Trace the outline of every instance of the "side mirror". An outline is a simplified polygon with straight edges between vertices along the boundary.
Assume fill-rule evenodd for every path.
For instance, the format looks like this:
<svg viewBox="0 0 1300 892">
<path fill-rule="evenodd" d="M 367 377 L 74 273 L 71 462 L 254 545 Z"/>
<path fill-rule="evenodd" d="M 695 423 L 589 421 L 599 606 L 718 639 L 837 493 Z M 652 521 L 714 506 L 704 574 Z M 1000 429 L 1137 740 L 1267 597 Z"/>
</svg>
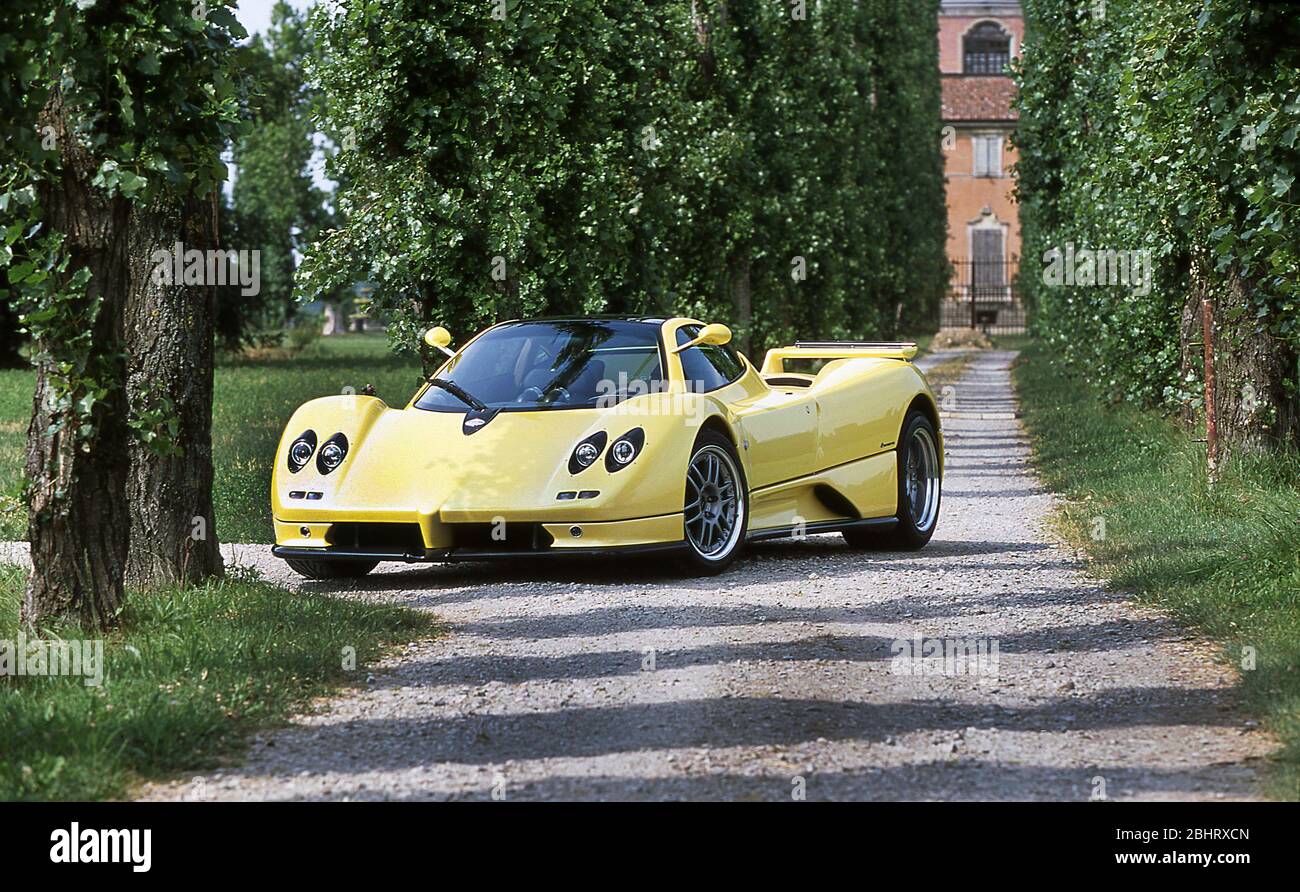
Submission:
<svg viewBox="0 0 1300 892">
<path fill-rule="evenodd" d="M 732 332 L 726 325 L 715 323 L 704 326 L 698 338 L 700 343 L 719 346 L 724 345 L 730 342 L 732 338 Z"/>
<path fill-rule="evenodd" d="M 437 326 L 428 330 L 424 336 L 424 340 L 427 345 L 439 350 L 449 356 L 454 355 L 454 351 L 450 350 L 448 346 L 452 340 L 450 332 L 441 326 Z"/>
<path fill-rule="evenodd" d="M 705 325 L 696 338 L 676 348 L 673 352 L 678 353 L 695 346 L 702 344 L 720 346 L 729 343 L 732 338 L 732 332 L 727 326 L 717 323 Z"/>
</svg>

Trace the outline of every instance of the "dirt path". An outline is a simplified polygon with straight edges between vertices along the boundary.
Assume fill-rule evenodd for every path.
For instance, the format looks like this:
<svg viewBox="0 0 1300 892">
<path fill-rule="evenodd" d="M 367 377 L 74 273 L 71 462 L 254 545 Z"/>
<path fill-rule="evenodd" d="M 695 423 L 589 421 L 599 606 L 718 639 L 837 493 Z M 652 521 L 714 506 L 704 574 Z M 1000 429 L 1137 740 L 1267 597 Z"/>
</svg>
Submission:
<svg viewBox="0 0 1300 892">
<path fill-rule="evenodd" d="M 1249 797 L 1255 792 L 1251 761 L 1272 746 L 1229 702 L 1230 672 L 1211 662 L 1209 649 L 1154 612 L 1136 609 L 1081 575 L 1074 560 L 1043 529 L 1051 504 L 1027 465 L 1027 448 L 1015 414 L 1009 378 L 1011 352 L 977 354 L 956 384 L 947 427 L 949 462 L 939 531 L 921 553 L 854 553 L 835 535 L 755 546 L 742 563 L 719 579 L 679 580 L 642 563 L 562 564 L 538 574 L 495 564 L 406 569 L 388 564 L 351 591 L 433 611 L 450 625 L 451 635 L 406 649 L 355 693 L 254 744 L 245 765 L 192 782 L 146 789 L 152 798 L 282 799 L 287 798 L 592 798 L 787 799 L 802 789 L 808 799 L 1088 799 L 1103 785 L 1109 799 Z M 999 659 L 980 674 L 899 674 L 893 659 L 896 640 L 917 638 L 997 641 Z M 317 591 L 340 588 L 298 581 L 260 546 L 243 546 L 238 557 L 279 582 Z"/>
</svg>

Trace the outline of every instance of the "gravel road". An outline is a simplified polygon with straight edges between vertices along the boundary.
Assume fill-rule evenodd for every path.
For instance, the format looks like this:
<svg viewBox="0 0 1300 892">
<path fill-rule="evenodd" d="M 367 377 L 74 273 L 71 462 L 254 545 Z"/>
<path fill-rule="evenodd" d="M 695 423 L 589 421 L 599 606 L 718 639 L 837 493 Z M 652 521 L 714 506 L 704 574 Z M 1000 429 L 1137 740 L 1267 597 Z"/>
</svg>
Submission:
<svg viewBox="0 0 1300 892">
<path fill-rule="evenodd" d="M 201 778 L 145 788 L 144 798 L 277 799 L 861 799 L 1173 799 L 1250 798 L 1256 795 L 1255 761 L 1274 746 L 1232 703 L 1232 669 L 1214 661 L 1212 649 L 1161 615 L 1100 588 L 1045 528 L 1052 502 L 1031 471 L 1010 385 L 1011 352 L 976 353 L 949 395 L 946 429 L 949 460 L 938 535 L 918 553 L 856 553 L 836 535 L 762 544 L 719 579 L 677 579 L 652 564 L 625 561 L 526 568 L 486 564 L 407 568 L 389 563 L 358 584 L 302 582 L 269 556 L 267 546 L 235 546 L 235 558 L 283 584 L 431 610 L 449 626 L 448 636 L 408 647 L 362 680 L 358 689 L 253 742 L 245 762 Z M 997 642 L 997 660 L 952 666 L 977 672 L 901 674 L 894 642 L 916 638 Z"/>
</svg>

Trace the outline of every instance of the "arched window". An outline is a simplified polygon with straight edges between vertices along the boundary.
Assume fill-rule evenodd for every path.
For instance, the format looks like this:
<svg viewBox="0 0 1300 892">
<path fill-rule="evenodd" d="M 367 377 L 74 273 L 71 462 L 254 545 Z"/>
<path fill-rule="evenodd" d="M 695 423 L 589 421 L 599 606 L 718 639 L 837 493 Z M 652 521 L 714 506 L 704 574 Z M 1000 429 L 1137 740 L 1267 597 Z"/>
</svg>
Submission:
<svg viewBox="0 0 1300 892">
<path fill-rule="evenodd" d="M 1003 75 L 1010 60 L 1011 35 L 995 22 L 987 21 L 978 24 L 969 30 L 963 38 L 963 73 L 969 75 Z"/>
</svg>

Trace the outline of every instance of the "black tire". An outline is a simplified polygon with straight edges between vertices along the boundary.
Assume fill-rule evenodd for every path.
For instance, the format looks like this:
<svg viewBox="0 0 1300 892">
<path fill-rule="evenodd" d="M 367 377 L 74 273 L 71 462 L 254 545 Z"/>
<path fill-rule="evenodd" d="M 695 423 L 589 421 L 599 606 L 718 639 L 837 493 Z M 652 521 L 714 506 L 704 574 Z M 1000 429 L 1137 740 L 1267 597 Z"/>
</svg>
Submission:
<svg viewBox="0 0 1300 892">
<path fill-rule="evenodd" d="M 883 533 L 864 528 L 844 530 L 842 535 L 851 547 L 865 549 L 898 550 L 918 550 L 929 542 L 937 525 L 941 500 L 942 482 L 942 457 L 939 453 L 938 438 L 932 423 L 923 412 L 914 409 L 906 416 L 896 449 L 898 486 L 896 519 L 898 524 L 889 532 Z"/>
<path fill-rule="evenodd" d="M 685 473 L 684 492 L 684 554 L 680 562 L 684 570 L 697 574 L 714 575 L 720 573 L 733 563 L 743 549 L 747 530 L 749 494 L 742 464 L 733 444 L 725 435 L 713 430 L 704 430 L 697 438 Z M 705 479 L 710 473 L 706 468 L 715 469 L 716 479 Z M 693 515 L 693 504 L 698 496 L 698 517 Z M 728 491 L 734 500 L 728 505 Z"/>
<path fill-rule="evenodd" d="M 379 561 L 353 560 L 338 560 L 298 558 L 285 558 L 286 562 L 290 568 L 303 577 L 321 580 L 355 578 L 363 577 L 376 567 Z"/>
</svg>

